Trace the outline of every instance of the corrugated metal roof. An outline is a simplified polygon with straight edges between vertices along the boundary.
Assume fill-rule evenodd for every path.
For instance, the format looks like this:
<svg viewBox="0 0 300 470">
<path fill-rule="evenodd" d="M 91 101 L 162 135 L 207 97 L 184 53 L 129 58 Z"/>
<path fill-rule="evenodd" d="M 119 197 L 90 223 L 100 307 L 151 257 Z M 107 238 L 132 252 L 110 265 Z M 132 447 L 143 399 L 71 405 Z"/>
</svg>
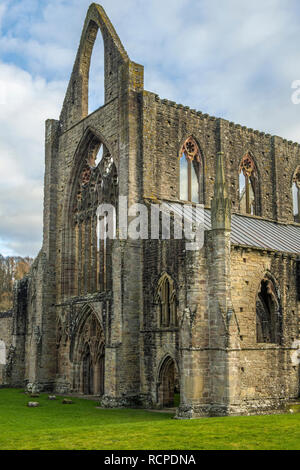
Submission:
<svg viewBox="0 0 300 470">
<path fill-rule="evenodd" d="M 300 226 L 276 223 L 271 221 L 234 214 L 232 216 L 231 243 L 240 245 L 256 247 L 264 249 L 292 253 L 300 253 Z M 211 230 L 211 211 L 208 209 L 204 209 L 204 222 L 201 218 L 201 215 L 195 218 L 198 223 L 204 223 L 204 230 Z M 182 206 L 170 203 L 165 203 L 168 207 L 180 216 Z M 192 206 L 185 205 L 186 216 L 193 221 L 193 211 Z M 178 211 L 176 207 L 180 209 Z"/>
</svg>

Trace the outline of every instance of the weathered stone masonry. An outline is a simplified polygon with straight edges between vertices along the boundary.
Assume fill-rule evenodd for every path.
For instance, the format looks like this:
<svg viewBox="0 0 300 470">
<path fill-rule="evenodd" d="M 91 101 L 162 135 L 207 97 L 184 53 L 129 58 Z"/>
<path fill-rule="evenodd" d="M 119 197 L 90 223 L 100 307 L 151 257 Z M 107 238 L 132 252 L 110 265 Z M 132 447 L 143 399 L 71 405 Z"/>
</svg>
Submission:
<svg viewBox="0 0 300 470">
<path fill-rule="evenodd" d="M 13 312 L 0 315 L 0 340 L 5 343 L 6 364 L 0 364 L 0 384 L 8 386 L 25 386 L 29 389 L 100 395 L 103 406 L 171 406 L 175 393 L 181 393 L 177 416 L 183 418 L 218 415 L 260 413 L 282 409 L 287 401 L 299 398 L 299 365 L 296 359 L 299 342 L 300 295 L 299 274 L 299 251 L 300 225 L 295 222 L 291 187 L 295 173 L 300 164 L 299 144 L 231 123 L 160 98 L 155 94 L 144 90 L 142 66 L 131 61 L 102 7 L 93 3 L 88 11 L 72 74 L 59 120 L 47 120 L 45 136 L 45 170 L 43 246 L 28 276 L 16 285 Z M 198 172 L 199 198 L 211 214 L 211 228 L 206 231 L 204 246 L 200 251 L 186 251 L 184 240 L 131 240 L 124 238 L 98 243 L 96 209 L 102 201 L 118 206 L 119 196 L 126 196 L 130 207 L 133 203 L 186 202 L 180 199 L 182 148 L 188 142 L 186 157 L 190 179 L 194 171 Z M 105 105 L 88 116 L 88 90 L 90 59 L 98 30 L 104 41 L 105 87 Z M 255 222 L 258 234 L 262 234 L 261 221 L 270 221 L 275 247 L 251 242 L 234 242 L 237 231 L 250 219 Z M 294 227 L 289 249 L 276 248 L 276 235 L 281 225 Z M 241 194 L 241 162 L 245 156 L 251 163 L 246 187 Z M 244 206 L 253 211 L 238 217 L 240 228 L 232 227 L 232 215 L 244 212 Z M 95 166 L 97 152 L 102 148 L 103 159 Z M 197 149 L 197 161 L 193 156 Z"/>
</svg>

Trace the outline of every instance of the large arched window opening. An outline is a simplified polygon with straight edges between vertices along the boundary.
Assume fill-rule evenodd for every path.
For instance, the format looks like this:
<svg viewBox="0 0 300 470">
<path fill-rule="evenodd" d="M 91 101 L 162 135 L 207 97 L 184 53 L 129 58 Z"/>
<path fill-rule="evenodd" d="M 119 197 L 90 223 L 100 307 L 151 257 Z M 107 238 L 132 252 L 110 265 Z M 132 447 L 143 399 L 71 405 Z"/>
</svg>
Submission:
<svg viewBox="0 0 300 470">
<path fill-rule="evenodd" d="M 273 343 L 280 344 L 282 333 L 282 319 L 279 294 L 278 293 L 275 284 L 272 279 L 267 276 L 265 276 L 260 285 L 256 300 L 256 323 L 257 343 Z"/>
<path fill-rule="evenodd" d="M 103 87 L 105 91 L 105 103 L 109 102 L 117 97 L 119 92 L 119 72 L 122 65 L 128 64 L 128 56 L 114 28 L 102 7 L 98 4 L 92 3 L 88 10 L 76 58 L 68 88 L 67 96 L 64 103 L 61 115 L 61 121 L 62 129 L 67 130 L 77 122 L 84 118 L 94 109 L 98 108 L 103 103 L 102 94 Z M 90 110 L 89 107 L 89 81 L 90 83 Z M 95 45 L 95 53 L 93 59 L 91 56 Z M 91 60 L 95 63 L 91 65 Z"/>
<path fill-rule="evenodd" d="M 296 170 L 293 177 L 292 191 L 293 207 L 293 213 L 294 221 L 298 223 L 300 223 L 300 165 Z"/>
<path fill-rule="evenodd" d="M 245 214 L 254 215 L 259 215 L 259 211 L 258 176 L 256 166 L 250 153 L 247 153 L 243 158 L 240 164 L 239 171 L 239 199 L 240 211 Z"/>
<path fill-rule="evenodd" d="M 93 112 L 97 109 L 104 104 L 104 44 L 102 36 L 101 31 L 98 29 L 96 38 L 93 47 L 90 63 L 89 73 L 88 94 L 88 112 L 89 114 Z"/>
<path fill-rule="evenodd" d="M 177 314 L 176 297 L 176 293 L 173 279 L 166 273 L 164 273 L 159 280 L 157 289 L 156 294 L 156 300 L 158 307 L 158 313 L 159 317 L 158 321 L 160 327 L 173 327 L 178 325 Z"/>
<path fill-rule="evenodd" d="M 83 161 L 73 193 L 72 216 L 71 226 L 74 266 L 72 270 L 73 286 L 72 292 L 76 295 L 83 295 L 89 293 L 103 292 L 111 289 L 112 279 L 111 253 L 113 239 L 105 238 L 99 231 L 99 227 L 103 227 L 98 220 L 97 211 L 100 204 L 111 204 L 115 209 L 117 215 L 118 199 L 118 179 L 116 167 L 108 149 L 97 136 L 91 135 L 82 152 Z"/>
<path fill-rule="evenodd" d="M 200 150 L 198 145 L 193 137 L 189 137 L 182 146 L 180 153 L 180 199 L 186 201 L 204 204 L 204 180 L 203 161 Z"/>
</svg>

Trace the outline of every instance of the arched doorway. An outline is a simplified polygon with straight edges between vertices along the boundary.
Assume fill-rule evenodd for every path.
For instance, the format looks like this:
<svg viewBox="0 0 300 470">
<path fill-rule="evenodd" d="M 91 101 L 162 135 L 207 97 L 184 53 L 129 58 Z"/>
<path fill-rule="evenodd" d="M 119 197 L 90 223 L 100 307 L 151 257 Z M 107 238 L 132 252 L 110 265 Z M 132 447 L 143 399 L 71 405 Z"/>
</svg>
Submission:
<svg viewBox="0 0 300 470">
<path fill-rule="evenodd" d="M 94 393 L 94 371 L 90 350 L 89 345 L 86 345 L 85 351 L 83 355 L 82 364 L 82 390 L 85 395 L 93 395 Z"/>
<path fill-rule="evenodd" d="M 87 395 L 92 395 L 103 396 L 105 388 L 105 346 L 103 329 L 96 315 L 89 309 L 88 309 L 82 319 L 77 330 L 71 350 L 71 359 L 73 362 L 73 376 L 74 392 L 78 392 Z"/>
<path fill-rule="evenodd" d="M 159 374 L 158 389 L 158 402 L 160 406 L 165 407 L 173 407 L 178 405 L 180 389 L 179 388 L 179 378 L 178 369 L 174 359 L 169 356 L 163 361 L 161 366 Z"/>
</svg>

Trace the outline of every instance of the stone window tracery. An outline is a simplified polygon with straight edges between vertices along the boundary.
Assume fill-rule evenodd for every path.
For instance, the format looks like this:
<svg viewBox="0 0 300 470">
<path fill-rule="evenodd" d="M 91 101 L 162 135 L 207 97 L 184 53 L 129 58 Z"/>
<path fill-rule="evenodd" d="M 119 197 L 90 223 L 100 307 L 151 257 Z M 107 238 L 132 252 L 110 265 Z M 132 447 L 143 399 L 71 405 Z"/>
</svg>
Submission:
<svg viewBox="0 0 300 470">
<path fill-rule="evenodd" d="M 162 327 L 173 327 L 178 325 L 177 315 L 176 296 L 176 291 L 174 286 L 174 282 L 168 274 L 164 273 L 160 279 L 158 285 L 156 295 L 156 301 L 158 306 L 159 314 L 159 325 Z"/>
<path fill-rule="evenodd" d="M 116 167 L 112 158 L 107 148 L 101 142 L 98 138 L 93 137 L 90 141 L 84 153 L 85 157 L 79 175 L 74 193 L 73 207 L 72 209 L 74 249 L 75 264 L 74 269 L 75 284 L 74 293 L 80 295 L 88 293 L 92 293 L 109 289 L 111 285 L 111 265 L 110 261 L 111 251 L 111 239 L 103 240 L 99 233 L 100 224 L 96 214 L 98 206 L 102 203 L 111 203 L 116 209 L 117 214 L 118 194 L 118 177 Z"/>
<path fill-rule="evenodd" d="M 86 318 L 82 325 L 77 330 L 73 339 L 74 344 L 72 358 L 73 358 L 74 374 L 73 380 L 74 386 L 74 391 L 82 393 L 86 395 L 98 395 L 102 396 L 104 393 L 105 359 L 105 339 L 103 330 L 99 322 L 94 313 L 91 312 Z"/>
<path fill-rule="evenodd" d="M 243 158 L 240 164 L 239 171 L 239 193 L 240 211 L 245 214 L 258 215 L 258 176 L 256 166 L 251 155 L 248 152 Z"/>
<path fill-rule="evenodd" d="M 201 153 L 198 145 L 193 137 L 189 137 L 184 143 L 180 152 L 180 199 L 183 200 L 198 203 L 204 203 L 204 196 L 203 189 L 204 185 Z"/>
<path fill-rule="evenodd" d="M 293 211 L 294 221 L 298 223 L 300 223 L 300 165 L 296 170 L 293 177 L 292 193 L 293 201 Z"/>
<path fill-rule="evenodd" d="M 257 343 L 275 343 L 280 344 L 282 327 L 280 300 L 274 283 L 267 275 L 261 282 L 259 291 L 257 295 L 256 304 L 256 321 Z"/>
</svg>

